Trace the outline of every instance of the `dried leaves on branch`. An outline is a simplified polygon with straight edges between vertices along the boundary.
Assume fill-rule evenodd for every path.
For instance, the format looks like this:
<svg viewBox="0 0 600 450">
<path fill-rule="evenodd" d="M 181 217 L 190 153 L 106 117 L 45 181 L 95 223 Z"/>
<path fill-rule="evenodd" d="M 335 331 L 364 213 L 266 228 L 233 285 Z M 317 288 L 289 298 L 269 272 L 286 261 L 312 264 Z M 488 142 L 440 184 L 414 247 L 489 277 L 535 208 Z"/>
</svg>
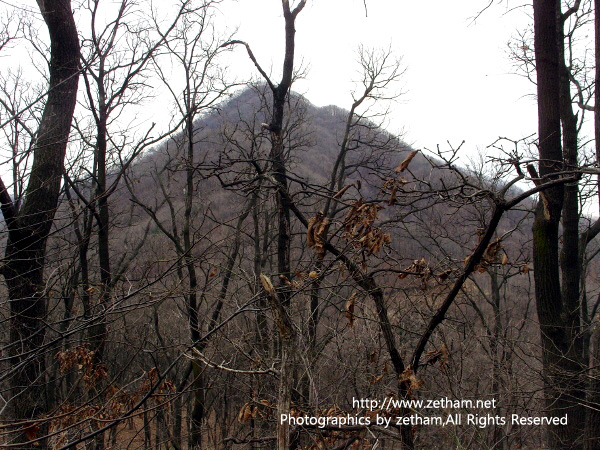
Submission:
<svg viewBox="0 0 600 450">
<path fill-rule="evenodd" d="M 324 216 L 322 212 L 320 212 L 309 220 L 307 230 L 307 244 L 309 248 L 314 248 L 318 255 L 322 257 L 324 253 L 324 243 L 323 238 L 329 226 L 329 219 Z"/>
<path fill-rule="evenodd" d="M 344 238 L 351 241 L 355 247 L 360 247 L 368 252 L 368 255 L 375 254 L 379 252 L 384 244 L 391 244 L 391 238 L 389 234 L 384 232 L 378 227 L 373 224 L 377 220 L 379 211 L 384 207 L 375 203 L 364 203 L 362 198 L 353 203 L 352 207 L 344 220 L 344 229 L 345 231 Z"/>
<path fill-rule="evenodd" d="M 396 173 L 401 173 L 408 168 L 409 165 L 413 159 L 418 153 L 418 152 L 419 151 L 415 150 L 409 154 L 395 170 Z"/>
</svg>

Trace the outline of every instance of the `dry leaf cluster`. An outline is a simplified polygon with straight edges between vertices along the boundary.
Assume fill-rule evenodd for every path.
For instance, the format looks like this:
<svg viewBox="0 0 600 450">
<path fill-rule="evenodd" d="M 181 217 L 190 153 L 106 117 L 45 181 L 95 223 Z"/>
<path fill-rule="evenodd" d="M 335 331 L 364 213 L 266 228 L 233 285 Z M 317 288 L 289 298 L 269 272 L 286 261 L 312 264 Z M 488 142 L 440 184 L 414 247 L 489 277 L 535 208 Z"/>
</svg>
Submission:
<svg viewBox="0 0 600 450">
<path fill-rule="evenodd" d="M 424 257 L 419 260 L 413 260 L 413 263 L 402 271 L 398 276 L 399 279 L 403 279 L 409 276 L 414 276 L 421 279 L 421 289 L 425 291 L 428 287 L 428 281 L 434 276 L 441 282 L 446 281 L 452 273 L 452 269 L 448 269 L 439 273 L 435 274 L 432 269 L 427 263 Z"/>
<path fill-rule="evenodd" d="M 257 402 L 248 402 L 244 404 L 238 413 L 237 421 L 241 423 L 244 423 L 251 419 L 265 419 L 272 415 L 272 412 L 277 406 L 267 400 L 261 400 Z"/>
<path fill-rule="evenodd" d="M 324 237 L 329 224 L 329 219 L 325 217 L 321 211 L 315 216 L 308 220 L 307 235 L 307 244 L 309 248 L 314 248 L 318 255 L 322 257 L 324 253 Z"/>
<path fill-rule="evenodd" d="M 431 270 L 428 266 L 424 257 L 419 260 L 414 260 L 412 264 L 408 267 L 401 273 L 398 276 L 399 279 L 403 279 L 411 275 L 426 278 L 428 279 L 431 275 Z"/>
<path fill-rule="evenodd" d="M 373 385 L 378 383 L 384 379 L 384 377 L 389 375 L 389 371 L 387 363 L 387 361 L 384 365 L 383 370 L 381 374 L 377 376 L 373 375 L 370 381 L 370 384 Z"/>
<path fill-rule="evenodd" d="M 107 386 L 103 391 L 106 400 L 103 406 L 89 403 L 81 405 L 74 405 L 70 403 L 63 403 L 50 423 L 50 432 L 56 431 L 56 437 L 53 441 L 53 448 L 60 448 L 66 441 L 69 433 L 60 431 L 79 424 L 85 425 L 89 420 L 99 427 L 105 425 L 107 421 L 114 420 L 131 410 L 140 399 L 148 394 L 151 388 L 155 387 L 159 380 L 159 370 L 155 367 L 143 375 L 143 380 L 137 388 L 131 391 L 120 388 L 112 384 Z M 63 373 L 76 366 L 82 370 L 93 361 L 93 352 L 84 347 L 80 346 L 71 350 L 67 350 L 56 355 L 61 364 L 60 369 Z M 176 393 L 176 386 L 170 380 L 163 380 L 146 402 L 154 405 L 168 408 L 170 404 L 168 395 Z M 31 436 L 30 440 L 35 439 L 35 431 L 33 427 L 30 431 Z M 133 427 L 133 415 L 126 419 Z M 86 383 L 88 390 L 92 387 Z M 85 370 L 83 378 L 85 382 Z M 134 416 L 139 414 L 139 410 Z"/>
<path fill-rule="evenodd" d="M 94 364 L 94 356 L 95 352 L 90 350 L 86 346 L 79 345 L 73 349 L 69 349 L 59 352 L 55 355 L 55 359 L 59 361 L 60 372 L 65 373 L 75 368 L 82 373 L 82 378 L 87 388 L 91 388 L 107 376 L 107 371 L 104 364 Z"/>
<path fill-rule="evenodd" d="M 432 365 L 439 361 L 439 366 L 441 370 L 444 370 L 446 366 L 448 358 L 448 351 L 446 345 L 442 343 L 440 350 L 432 350 L 425 353 L 426 358 L 425 363 L 427 365 Z"/>
<path fill-rule="evenodd" d="M 397 191 L 400 186 L 403 186 L 409 182 L 403 177 L 399 179 L 393 178 L 388 178 L 384 183 L 381 190 L 381 193 L 384 194 L 389 190 L 390 194 L 387 201 L 390 206 L 395 204 L 397 200 Z"/>
<path fill-rule="evenodd" d="M 414 392 L 418 390 L 424 383 L 423 378 L 418 378 L 411 367 L 407 367 L 399 377 L 399 382 L 405 385 L 407 389 L 407 395 L 412 396 Z"/>
<path fill-rule="evenodd" d="M 362 199 L 358 199 L 352 206 L 344 221 L 345 238 L 353 241 L 356 246 L 362 248 L 367 251 L 369 255 L 379 252 L 384 244 L 391 244 L 391 238 L 389 234 L 384 232 L 373 224 L 377 220 L 379 211 L 384 208 L 378 204 L 370 203 L 364 203 Z"/>
<path fill-rule="evenodd" d="M 509 260 L 507 255 L 501 242 L 503 238 L 499 237 L 488 245 L 484 254 L 479 263 L 474 268 L 474 272 L 481 273 L 486 273 L 491 265 L 499 262 L 503 265 L 508 264 Z M 465 266 L 467 265 L 471 257 L 469 254 L 465 259 Z M 479 237 L 480 241 L 482 237 L 480 233 Z"/>
</svg>

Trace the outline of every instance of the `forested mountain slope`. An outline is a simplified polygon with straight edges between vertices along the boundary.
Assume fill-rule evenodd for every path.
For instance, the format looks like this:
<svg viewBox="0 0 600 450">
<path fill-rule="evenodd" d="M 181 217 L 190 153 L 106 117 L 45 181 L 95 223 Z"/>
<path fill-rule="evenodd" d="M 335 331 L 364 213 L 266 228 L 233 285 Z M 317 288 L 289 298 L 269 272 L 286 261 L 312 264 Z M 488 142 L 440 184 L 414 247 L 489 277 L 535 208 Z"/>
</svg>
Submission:
<svg viewBox="0 0 600 450">
<path fill-rule="evenodd" d="M 411 161 L 405 159 L 414 151 L 371 121 L 357 119 L 346 135 L 347 111 L 334 106 L 316 108 L 300 96 L 292 95 L 285 132 L 290 195 L 297 212 L 292 217 L 292 275 L 279 275 L 276 268 L 274 184 L 269 172 L 269 134 L 264 121 L 269 99 L 261 85 L 244 90 L 194 123 L 193 163 L 186 157 L 186 137 L 178 133 L 139 159 L 128 169 L 111 203 L 115 220 L 111 246 L 124 262 L 123 276 L 115 286 L 115 309 L 111 311 L 106 367 L 128 366 L 118 374 L 109 369 L 116 386 L 134 383 L 145 358 L 139 349 L 146 348 L 161 371 L 175 360 L 179 369 L 167 377 L 191 396 L 187 412 L 176 402 L 173 420 L 200 420 L 207 440 L 217 447 L 223 439 L 253 435 L 258 439 L 272 434 L 276 383 L 267 373 L 278 358 L 276 328 L 258 276 L 263 273 L 275 284 L 282 279 L 292 291 L 289 313 L 299 337 L 294 396 L 297 410 L 312 414 L 333 408 L 364 414 L 353 408 L 352 397 L 381 397 L 394 390 L 396 383 L 389 345 L 380 330 L 383 304 L 397 351 L 408 358 L 476 246 L 489 220 L 491 208 L 486 191 L 499 191 L 503 180 L 448 166 L 443 160 L 417 153 Z M 506 212 L 494 236 L 494 245 L 461 291 L 443 326 L 433 334 L 413 395 L 424 398 L 477 398 L 487 396 L 490 389 L 514 411 L 531 407 L 533 398 L 515 398 L 514 391 L 532 392 L 538 389 L 535 357 L 518 382 L 510 377 L 518 362 L 511 355 L 529 352 L 537 343 L 531 299 L 531 265 L 528 240 L 531 224 L 526 211 Z M 369 274 L 374 289 L 382 289 L 381 305 L 373 304 L 353 270 Z M 423 428 L 417 441 L 426 447 L 432 439 L 447 439 L 440 428 Z M 190 334 L 202 356 L 197 366 L 186 366 Z M 482 441 L 496 429 L 481 430 L 466 426 L 459 432 Z M 344 144 L 347 152 L 337 165 L 344 168 L 331 185 L 331 175 Z M 190 172 L 195 193 L 193 200 L 186 196 Z M 322 246 L 325 237 L 343 257 Z M 310 235 L 300 217 L 313 220 Z M 165 425 L 157 422 L 157 433 L 166 433 Z M 330 215 L 326 227 L 318 212 Z"/>
</svg>

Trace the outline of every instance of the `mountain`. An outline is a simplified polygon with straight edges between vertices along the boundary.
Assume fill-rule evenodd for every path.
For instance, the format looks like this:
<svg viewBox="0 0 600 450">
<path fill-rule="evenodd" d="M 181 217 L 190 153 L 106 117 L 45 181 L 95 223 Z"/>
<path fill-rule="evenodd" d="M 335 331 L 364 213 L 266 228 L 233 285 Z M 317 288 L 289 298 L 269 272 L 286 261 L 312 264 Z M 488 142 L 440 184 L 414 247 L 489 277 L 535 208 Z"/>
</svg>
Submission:
<svg viewBox="0 0 600 450">
<path fill-rule="evenodd" d="M 211 336 L 201 347 L 209 359 L 238 372 L 203 365 L 200 388 L 224 436 L 241 436 L 248 432 L 238 413 L 254 401 L 270 408 L 276 400 L 277 378 L 243 374 L 278 366 L 277 331 L 257 280 L 260 273 L 291 286 L 292 294 L 286 310 L 300 333 L 297 351 L 309 377 L 304 378 L 299 370 L 298 390 L 321 407 L 352 410 L 352 395 L 382 398 L 399 387 L 381 331 L 381 309 L 370 299 L 370 292 L 348 275 L 348 265 L 330 252 L 321 261 L 316 246 L 309 248 L 306 227 L 292 215 L 290 280 L 277 274 L 277 208 L 269 158 L 271 136 L 262 124 L 268 122 L 270 103 L 263 85 L 244 90 L 201 117 L 194 123 L 193 162 L 187 156 L 184 134 L 175 134 L 133 162 L 109 199 L 111 264 L 115 282 L 110 303 L 99 301 L 95 226 L 87 255 L 89 284 L 78 279 L 80 233 L 87 208 L 77 201 L 62 203 L 49 253 L 52 283 L 67 293 L 54 296 L 53 315 L 67 317 L 66 307 L 86 303 L 92 311 L 106 306 L 109 326 L 105 363 L 114 375 L 119 386 L 134 386 L 148 361 L 162 369 L 176 362 L 172 385 L 183 386 L 189 374 L 187 355 L 193 331 Z M 367 118 L 355 120 L 343 164 L 345 176 L 330 190 L 329 183 L 344 140 L 348 112 L 335 106 L 317 107 L 296 94 L 290 96 L 285 134 L 290 196 L 304 218 L 316 218 L 334 196 L 337 210 L 331 216 L 327 238 L 354 265 L 369 273 L 381 291 L 398 350 L 406 362 L 472 251 L 489 219 L 491 206 L 483 193 L 494 188 L 493 177 L 474 174 L 463 168 L 451 168 L 441 160 L 418 153 L 408 162 L 414 150 Z M 464 286 L 441 327 L 432 335 L 421 373 L 427 384 L 420 392 L 426 398 L 482 398 L 494 355 L 488 351 L 488 332 L 494 329 L 506 349 L 526 336 L 538 339 L 532 324 L 529 265 L 530 204 L 524 204 L 524 210 L 507 213 L 499 226 L 494 252 Z M 190 173 L 194 189 L 191 205 L 185 201 Z M 490 294 L 494 279 L 502 298 L 494 303 Z M 268 412 L 258 429 L 271 426 Z M 366 245 L 378 235 L 383 246 Z M 79 190 L 89 193 L 90 185 L 82 181 Z"/>
<path fill-rule="evenodd" d="M 473 174 L 463 168 L 451 170 L 438 158 L 417 153 L 405 172 L 396 174 L 395 169 L 414 149 L 367 119 L 359 119 L 350 136 L 345 164 L 347 176 L 342 185 L 353 185 L 344 196 L 346 203 L 361 198 L 367 201 L 378 201 L 385 207 L 380 213 L 380 219 L 395 237 L 394 241 L 410 251 L 409 260 L 438 247 L 435 258 L 465 258 L 465 248 L 471 247 L 478 228 L 485 226 L 485 213 L 481 211 L 481 204 L 467 198 L 476 189 L 462 186 L 465 176 L 474 185 L 478 184 L 487 189 L 493 187 L 494 181 L 481 174 Z M 269 118 L 270 98 L 265 85 L 246 88 L 195 121 L 194 175 L 201 209 L 209 210 L 215 222 L 230 220 L 240 214 L 242 205 L 255 185 L 257 176 L 253 162 L 268 172 L 269 134 L 262 126 Z M 292 94 L 289 101 L 286 138 L 290 192 L 308 218 L 323 207 L 324 199 L 338 190 L 328 188 L 344 135 L 348 112 L 336 106 L 316 107 L 300 95 Z M 161 176 L 166 180 L 171 201 L 179 208 L 183 208 L 186 162 L 180 146 L 184 144 L 181 134 L 177 134 L 139 159 L 132 168 L 133 178 L 137 178 L 136 192 L 139 200 L 147 204 L 154 204 L 160 217 L 167 219 L 168 205 L 157 203 L 157 198 L 164 196 L 165 186 L 160 187 L 158 180 Z M 521 230 L 530 230 L 526 212 L 514 211 L 506 214 L 499 230 L 505 232 L 513 228 L 519 250 L 525 237 Z M 395 206 L 388 205 L 393 180 L 397 181 Z M 423 227 L 427 223 L 438 228 L 435 238 Z M 530 201 L 522 205 L 526 211 L 532 206 Z M 360 181 L 360 192 L 355 188 Z M 484 209 L 490 210 L 484 201 Z"/>
</svg>

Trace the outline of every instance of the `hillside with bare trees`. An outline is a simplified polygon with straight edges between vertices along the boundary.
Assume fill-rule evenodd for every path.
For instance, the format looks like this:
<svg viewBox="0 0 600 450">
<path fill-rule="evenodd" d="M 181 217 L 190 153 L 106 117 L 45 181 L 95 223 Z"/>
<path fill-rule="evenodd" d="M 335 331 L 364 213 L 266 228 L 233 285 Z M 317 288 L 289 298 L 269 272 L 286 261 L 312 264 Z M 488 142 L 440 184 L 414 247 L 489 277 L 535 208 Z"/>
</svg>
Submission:
<svg viewBox="0 0 600 450">
<path fill-rule="evenodd" d="M 0 267 L 0 447 L 8 449 L 278 449 L 597 449 L 600 441 L 599 304 L 597 217 L 600 135 L 600 93 L 593 88 L 599 76 L 600 24 L 593 1 L 532 2 L 531 26 L 509 45 L 510 59 L 536 90 L 538 133 L 524 137 L 501 137 L 476 152 L 448 142 L 433 149 L 414 148 L 395 129 L 391 113 L 401 100 L 406 67 L 393 48 L 358 47 L 353 68 L 355 84 L 344 105 L 316 106 L 298 92 L 307 67 L 299 61 L 297 45 L 311 1 L 278 1 L 281 46 L 271 47 L 271 67 L 258 47 L 221 26 L 219 16 L 230 0 L 181 0 L 160 6 L 146 1 L 38 0 L 36 6 L 3 5 L 0 51 L 28 54 L 30 72 L 12 68 L 0 74 L 0 192 L 2 261 Z M 242 59 L 252 73 L 233 74 L 229 63 Z M 593 30 L 596 36 L 594 59 L 585 45 Z M 367 18 L 371 1 L 360 2 Z"/>
</svg>

